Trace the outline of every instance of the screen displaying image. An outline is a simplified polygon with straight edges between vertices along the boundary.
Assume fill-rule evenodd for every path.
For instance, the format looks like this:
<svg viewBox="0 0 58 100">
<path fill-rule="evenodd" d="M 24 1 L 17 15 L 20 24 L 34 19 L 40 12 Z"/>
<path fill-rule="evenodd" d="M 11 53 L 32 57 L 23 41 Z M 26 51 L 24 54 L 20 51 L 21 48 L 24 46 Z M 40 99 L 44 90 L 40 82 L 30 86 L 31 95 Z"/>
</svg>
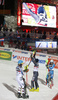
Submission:
<svg viewBox="0 0 58 100">
<path fill-rule="evenodd" d="M 22 21 L 23 19 L 22 25 L 32 26 L 36 26 L 47 27 L 51 27 L 56 28 L 56 6 L 45 5 L 39 4 L 27 3 L 23 2 L 22 5 Z"/>
<path fill-rule="evenodd" d="M 36 48 L 57 48 L 57 42 L 56 41 L 47 42 L 47 41 L 37 41 L 35 42 L 35 46 Z M 40 45 L 39 45 L 40 44 Z M 39 47 L 38 47 L 39 46 Z"/>
</svg>

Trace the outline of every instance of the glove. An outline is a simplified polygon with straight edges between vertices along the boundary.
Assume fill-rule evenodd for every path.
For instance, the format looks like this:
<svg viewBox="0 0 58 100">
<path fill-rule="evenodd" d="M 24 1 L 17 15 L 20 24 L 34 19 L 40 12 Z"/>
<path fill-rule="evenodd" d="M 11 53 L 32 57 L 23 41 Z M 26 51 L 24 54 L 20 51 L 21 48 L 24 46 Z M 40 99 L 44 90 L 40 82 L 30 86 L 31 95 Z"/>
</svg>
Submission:
<svg viewBox="0 0 58 100">
<path fill-rule="evenodd" d="M 25 71 L 24 69 L 24 72 L 28 72 L 29 70 L 30 69 L 26 69 Z"/>
<path fill-rule="evenodd" d="M 49 67 L 47 63 L 46 66 L 47 70 Z"/>
<path fill-rule="evenodd" d="M 27 64 L 24 68 L 24 72 L 28 72 L 29 71 L 28 66 Z"/>
<path fill-rule="evenodd" d="M 27 64 L 24 68 L 24 70 L 27 70 L 28 69 L 28 65 Z"/>
</svg>

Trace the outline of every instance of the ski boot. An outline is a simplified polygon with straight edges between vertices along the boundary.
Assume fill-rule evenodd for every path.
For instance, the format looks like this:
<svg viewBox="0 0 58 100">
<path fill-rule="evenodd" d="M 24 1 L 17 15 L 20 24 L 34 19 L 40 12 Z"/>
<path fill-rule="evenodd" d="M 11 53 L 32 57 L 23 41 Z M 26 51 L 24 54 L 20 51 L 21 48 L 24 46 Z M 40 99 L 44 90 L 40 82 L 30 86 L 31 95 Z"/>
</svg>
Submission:
<svg viewBox="0 0 58 100">
<path fill-rule="evenodd" d="M 34 90 L 37 92 L 39 92 L 39 87 L 36 89 Z"/>
<path fill-rule="evenodd" d="M 52 89 L 52 84 L 50 84 L 50 89 Z"/>
<path fill-rule="evenodd" d="M 22 97 L 20 92 L 19 94 L 18 92 L 18 98 L 21 98 Z"/>
<path fill-rule="evenodd" d="M 48 86 L 51 90 L 52 88 L 52 86 L 51 81 L 49 81 Z"/>
<path fill-rule="evenodd" d="M 28 91 L 34 92 L 34 88 L 32 88 Z"/>
<path fill-rule="evenodd" d="M 52 90 L 52 86 L 55 84 L 53 84 L 53 80 L 51 78 L 51 82 L 50 87 Z"/>
<path fill-rule="evenodd" d="M 26 94 L 26 98 L 29 98 L 29 96 L 30 95 Z"/>
<path fill-rule="evenodd" d="M 46 78 L 46 82 L 45 85 L 48 85 L 48 80 Z"/>
<path fill-rule="evenodd" d="M 22 97 L 23 99 L 28 98 L 29 98 L 29 95 L 23 94 Z"/>
</svg>

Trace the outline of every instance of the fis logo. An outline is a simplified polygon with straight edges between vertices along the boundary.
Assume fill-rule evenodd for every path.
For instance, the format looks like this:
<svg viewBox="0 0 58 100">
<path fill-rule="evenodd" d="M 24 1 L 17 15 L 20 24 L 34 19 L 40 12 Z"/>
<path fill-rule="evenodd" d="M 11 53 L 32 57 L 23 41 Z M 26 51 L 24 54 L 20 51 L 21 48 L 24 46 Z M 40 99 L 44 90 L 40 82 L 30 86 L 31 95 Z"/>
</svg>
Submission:
<svg viewBox="0 0 58 100">
<path fill-rule="evenodd" d="M 48 57 L 51 58 L 51 56 Z"/>
<path fill-rule="evenodd" d="M 17 58 L 18 57 L 13 55 L 13 59 Z"/>
</svg>

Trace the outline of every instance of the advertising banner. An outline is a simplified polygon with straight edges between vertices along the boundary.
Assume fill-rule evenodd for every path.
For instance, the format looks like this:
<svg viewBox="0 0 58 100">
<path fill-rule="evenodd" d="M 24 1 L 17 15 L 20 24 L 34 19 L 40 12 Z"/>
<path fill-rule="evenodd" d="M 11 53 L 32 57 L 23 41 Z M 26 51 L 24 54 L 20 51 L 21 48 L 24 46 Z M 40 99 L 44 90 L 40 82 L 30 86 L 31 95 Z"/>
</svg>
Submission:
<svg viewBox="0 0 58 100">
<path fill-rule="evenodd" d="M 30 54 L 28 53 L 27 55 L 25 52 L 17 51 L 13 51 L 12 56 L 12 60 L 16 62 L 18 62 L 18 60 L 23 60 L 24 63 L 28 63 L 30 60 Z"/>
<path fill-rule="evenodd" d="M 23 61 L 25 65 L 29 63 L 30 61 L 30 56 L 32 52 L 27 51 L 13 50 L 12 56 L 12 60 L 16 62 L 18 62 L 18 60 L 23 60 Z M 40 59 L 39 60 L 39 66 L 41 67 L 45 67 L 45 63 L 46 64 L 45 62 L 48 58 L 49 63 L 51 59 L 53 60 L 55 64 L 55 68 L 57 68 L 58 70 L 58 57 L 46 54 L 40 53 L 37 52 L 36 54 L 36 58 Z M 31 61 L 31 66 L 33 64 Z"/>
<path fill-rule="evenodd" d="M 0 49 L 0 59 L 6 60 L 10 60 L 11 61 L 12 56 L 12 52 L 2 51 Z"/>
<path fill-rule="evenodd" d="M 13 50 L 12 56 L 12 60 L 16 62 L 18 62 L 18 60 L 23 60 L 24 64 L 28 64 L 29 63 L 31 58 L 30 57 L 30 56 L 32 52 L 27 52 L 29 51 L 25 52 L 26 51 Z M 37 53 L 36 56 L 37 59 L 38 57 L 39 61 L 39 66 L 43 66 L 41 67 L 45 66 L 45 61 L 47 58 L 47 56 L 46 55 Z M 32 62 L 31 63 L 32 65 Z"/>
</svg>

